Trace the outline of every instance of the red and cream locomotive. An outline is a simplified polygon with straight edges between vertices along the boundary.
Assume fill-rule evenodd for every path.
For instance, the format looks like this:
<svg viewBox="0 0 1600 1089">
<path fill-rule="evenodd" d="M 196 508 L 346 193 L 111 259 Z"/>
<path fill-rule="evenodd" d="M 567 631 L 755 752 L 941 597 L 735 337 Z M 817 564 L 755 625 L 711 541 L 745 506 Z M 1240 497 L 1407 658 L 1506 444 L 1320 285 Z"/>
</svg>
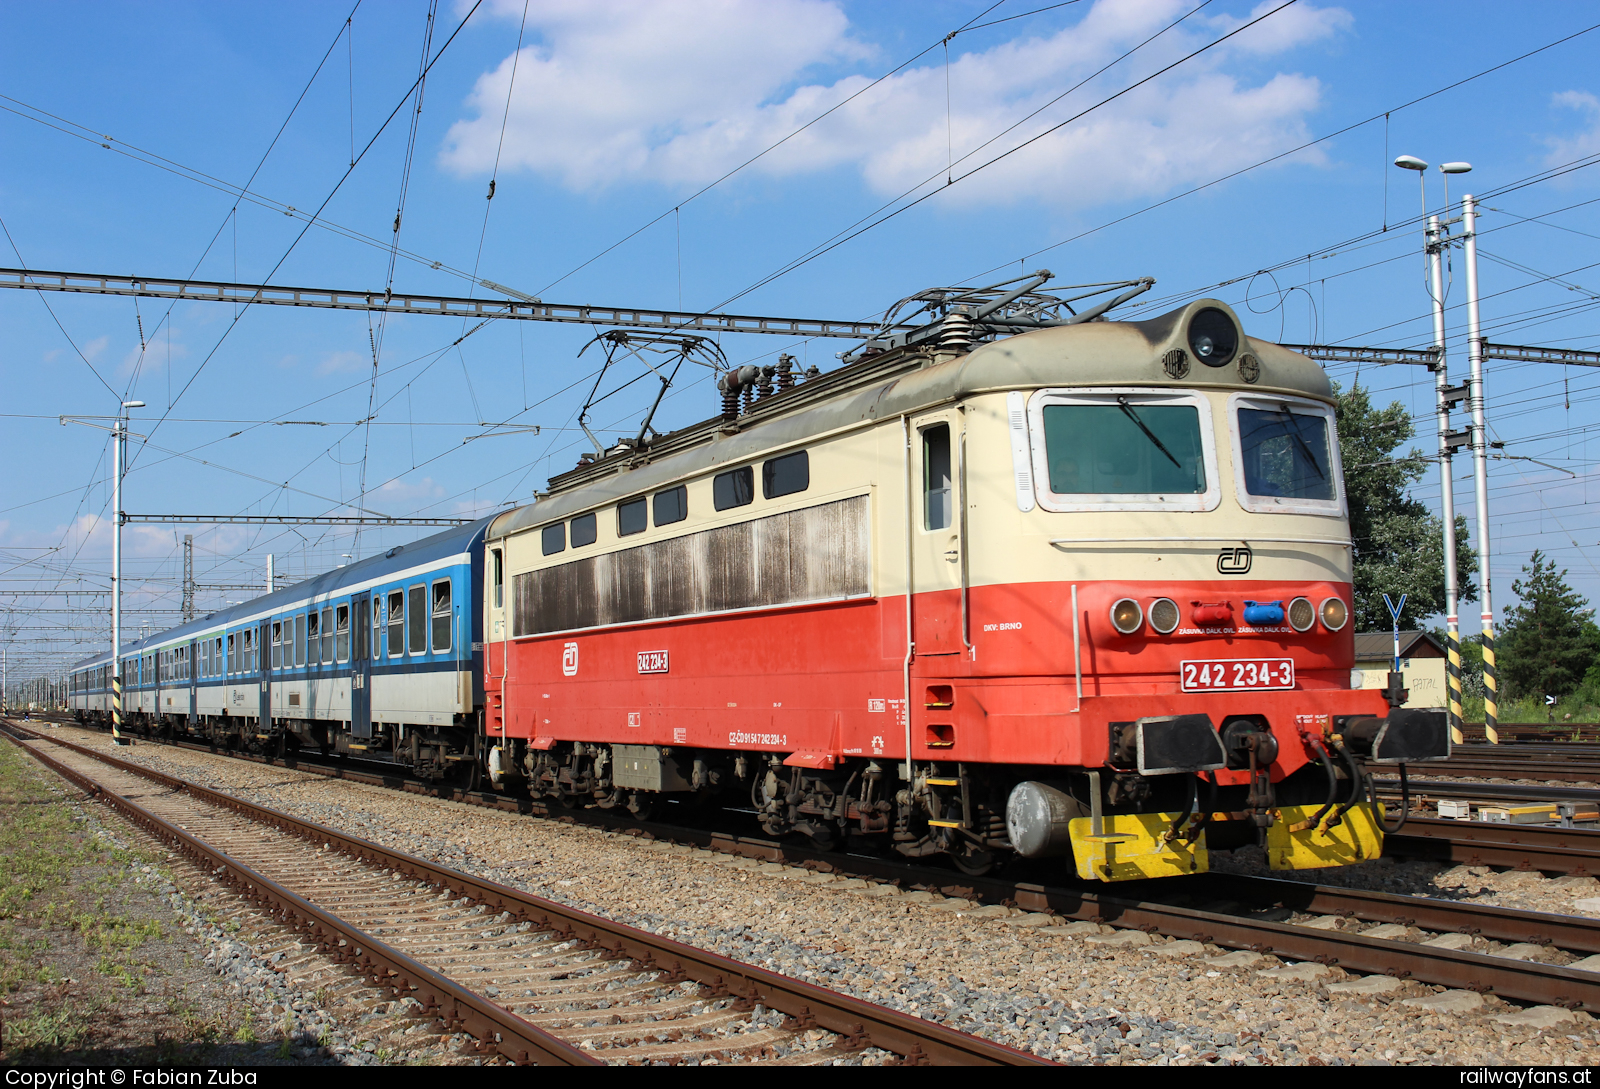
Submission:
<svg viewBox="0 0 1600 1089">
<path fill-rule="evenodd" d="M 483 728 L 488 773 L 497 785 L 576 805 L 616 806 L 639 815 L 667 796 L 754 810 L 767 831 L 830 843 L 846 835 L 913 857 L 945 855 L 967 872 L 982 872 L 1008 853 L 1069 858 L 1080 877 L 1114 880 L 1206 870 L 1209 851 L 1260 841 L 1277 869 L 1359 862 L 1381 851 L 1383 821 L 1367 768 L 1449 755 L 1444 713 L 1400 707 L 1399 693 L 1352 690 L 1351 549 L 1329 378 L 1311 359 L 1247 336 L 1226 304 L 1205 299 L 1149 321 L 1104 321 L 1103 312 L 1143 288 L 1078 314 L 1028 283 L 922 295 L 927 324 L 891 326 L 834 372 L 797 379 L 791 359 L 725 373 L 723 415 L 652 440 L 621 444 L 552 479 L 549 494 L 492 520 L 484 539 Z"/>
</svg>

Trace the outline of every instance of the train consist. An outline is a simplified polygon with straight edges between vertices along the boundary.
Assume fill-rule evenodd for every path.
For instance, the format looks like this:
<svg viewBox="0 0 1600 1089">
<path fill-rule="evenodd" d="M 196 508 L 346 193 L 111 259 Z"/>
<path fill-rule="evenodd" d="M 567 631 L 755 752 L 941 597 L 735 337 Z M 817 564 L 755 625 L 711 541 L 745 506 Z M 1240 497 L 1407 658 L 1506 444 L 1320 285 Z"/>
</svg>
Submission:
<svg viewBox="0 0 1600 1089">
<path fill-rule="evenodd" d="M 1081 878 L 1110 881 L 1206 870 L 1209 850 L 1262 842 L 1275 869 L 1351 864 L 1380 852 L 1384 825 L 1367 768 L 1449 756 L 1444 712 L 1402 708 L 1403 693 L 1352 690 L 1351 555 L 1330 381 L 1312 360 L 1246 335 L 1226 304 L 1204 299 L 1150 321 L 1111 322 L 1026 284 L 925 294 L 926 325 L 891 325 L 830 374 L 797 376 L 790 359 L 722 374 L 723 414 L 697 425 L 596 450 L 530 505 L 368 559 L 133 645 L 125 663 L 128 717 L 135 729 L 185 732 L 248 748 L 305 747 L 395 761 L 422 775 L 643 816 L 666 799 L 754 812 L 768 833 L 948 860 L 975 874 L 1010 856 L 1064 857 Z M 105 719 L 110 661 L 103 655 L 74 667 L 72 707 Z"/>
</svg>

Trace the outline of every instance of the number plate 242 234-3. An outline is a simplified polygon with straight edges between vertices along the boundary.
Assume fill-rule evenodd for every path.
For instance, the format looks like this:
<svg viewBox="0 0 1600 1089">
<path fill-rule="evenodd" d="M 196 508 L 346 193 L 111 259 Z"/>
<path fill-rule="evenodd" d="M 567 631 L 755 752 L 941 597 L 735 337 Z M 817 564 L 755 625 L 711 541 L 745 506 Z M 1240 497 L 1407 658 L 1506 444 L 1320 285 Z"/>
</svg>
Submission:
<svg viewBox="0 0 1600 1089">
<path fill-rule="evenodd" d="M 1292 659 L 1254 659 L 1225 661 L 1185 661 L 1180 664 L 1181 687 L 1184 692 L 1266 689 L 1291 689 L 1295 687 L 1294 667 Z"/>
</svg>

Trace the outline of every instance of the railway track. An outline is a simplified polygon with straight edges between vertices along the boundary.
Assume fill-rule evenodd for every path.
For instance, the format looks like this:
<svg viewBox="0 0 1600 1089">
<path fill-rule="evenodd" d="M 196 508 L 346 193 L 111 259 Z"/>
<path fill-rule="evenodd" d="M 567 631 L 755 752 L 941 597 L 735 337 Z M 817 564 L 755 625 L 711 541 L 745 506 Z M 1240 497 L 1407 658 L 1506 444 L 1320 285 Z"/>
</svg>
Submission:
<svg viewBox="0 0 1600 1089">
<path fill-rule="evenodd" d="M 471 1034 L 480 1053 L 526 1065 L 653 1065 L 711 1061 L 772 1065 L 820 1065 L 859 1060 L 868 1047 L 882 1050 L 892 1062 L 916 1065 L 1051 1065 L 1032 1055 L 538 898 L 74 744 L 9 724 L 5 736 L 42 762 L 300 932 L 306 945 L 343 964 L 444 1030 Z"/>
<path fill-rule="evenodd" d="M 872 857 L 822 851 L 717 831 L 648 823 L 632 826 L 636 833 L 707 851 L 915 887 L 978 904 L 1004 904 L 1035 914 L 1039 925 L 1109 926 L 1124 931 L 1158 932 L 1182 940 L 1234 948 L 1242 957 L 1273 955 L 1300 963 L 1297 978 L 1310 978 L 1338 968 L 1375 976 L 1405 978 L 1527 1002 L 1600 1011 L 1600 923 L 1587 919 L 1316 885 L 1297 881 L 1217 875 L 1119 886 L 1114 896 L 1092 887 L 973 877 Z M 502 809 L 535 809 L 525 801 L 456 792 L 461 801 L 483 801 Z M 625 823 L 603 814 L 561 811 L 560 817 L 619 829 Z M 379 779 L 340 768 L 339 777 L 371 782 Z M 1513 830 L 1526 837 L 1534 829 L 1519 827 Z"/>
</svg>

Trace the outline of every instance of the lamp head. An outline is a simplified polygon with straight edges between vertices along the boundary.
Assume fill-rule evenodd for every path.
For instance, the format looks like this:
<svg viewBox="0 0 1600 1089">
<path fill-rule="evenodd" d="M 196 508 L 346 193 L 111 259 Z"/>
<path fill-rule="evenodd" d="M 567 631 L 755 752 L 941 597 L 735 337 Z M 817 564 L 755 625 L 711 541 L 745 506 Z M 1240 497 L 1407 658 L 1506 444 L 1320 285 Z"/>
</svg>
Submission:
<svg viewBox="0 0 1600 1089">
<path fill-rule="evenodd" d="M 146 403 L 140 400 L 122 401 L 122 407 L 127 408 L 141 408 L 146 407 Z"/>
<path fill-rule="evenodd" d="M 1394 165 L 1403 169 L 1411 170 L 1420 172 L 1428 170 L 1429 164 L 1422 160 L 1416 157 L 1408 155 L 1403 155 L 1398 157 L 1394 161 Z"/>
<path fill-rule="evenodd" d="M 1453 162 L 1442 164 L 1438 169 L 1445 174 L 1464 174 L 1470 172 L 1472 168 L 1471 164 L 1466 162 Z"/>
</svg>

